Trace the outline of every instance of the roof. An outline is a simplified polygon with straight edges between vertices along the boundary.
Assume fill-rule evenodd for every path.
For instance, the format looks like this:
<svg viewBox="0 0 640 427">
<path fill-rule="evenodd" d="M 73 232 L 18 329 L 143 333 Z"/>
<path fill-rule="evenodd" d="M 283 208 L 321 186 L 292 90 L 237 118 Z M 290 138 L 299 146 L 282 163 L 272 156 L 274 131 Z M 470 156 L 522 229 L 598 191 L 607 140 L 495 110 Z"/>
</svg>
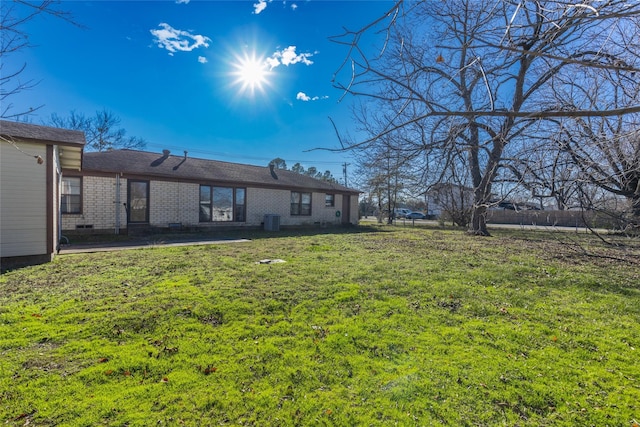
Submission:
<svg viewBox="0 0 640 427">
<path fill-rule="evenodd" d="M 315 190 L 325 192 L 348 193 L 359 193 L 358 190 L 348 188 L 339 184 L 320 180 L 291 171 L 276 169 L 272 171 L 269 167 L 265 167 L 233 163 L 183 156 L 175 156 L 168 153 L 157 153 L 123 149 L 100 152 L 90 152 L 84 154 L 83 163 L 83 170 L 86 174 L 97 173 L 120 173 L 124 174 L 182 181 L 211 182 L 216 183 L 260 187 Z"/>
<path fill-rule="evenodd" d="M 80 131 L 16 122 L 0 120 L 0 135 L 8 139 L 13 142 L 22 141 L 52 145 L 64 146 L 60 151 L 60 161 L 63 168 L 72 169 L 80 169 L 82 157 L 82 151 L 86 142 L 84 132 Z"/>
<path fill-rule="evenodd" d="M 84 146 L 86 142 L 84 132 L 76 130 L 72 130 L 32 124 L 0 120 L 0 135 L 18 138 L 43 141 L 62 144 L 68 144 Z"/>
</svg>

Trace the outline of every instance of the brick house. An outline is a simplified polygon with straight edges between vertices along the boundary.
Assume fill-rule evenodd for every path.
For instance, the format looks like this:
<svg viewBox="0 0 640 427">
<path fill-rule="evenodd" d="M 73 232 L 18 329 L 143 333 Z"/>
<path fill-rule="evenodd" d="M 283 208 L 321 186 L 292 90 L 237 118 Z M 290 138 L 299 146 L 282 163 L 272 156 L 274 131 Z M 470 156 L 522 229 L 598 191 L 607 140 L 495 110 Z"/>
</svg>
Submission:
<svg viewBox="0 0 640 427">
<path fill-rule="evenodd" d="M 63 195 L 68 202 L 62 205 L 62 230 L 67 231 L 92 230 L 96 231 L 122 233 L 138 229 L 159 228 L 201 229 L 230 227 L 235 228 L 263 228 L 266 214 L 269 224 L 275 217 L 278 226 L 293 226 L 358 224 L 358 191 L 338 184 L 319 180 L 290 171 L 189 157 L 186 152 L 183 156 L 171 155 L 167 149 L 160 153 L 131 150 L 110 150 L 112 151 L 84 153 L 82 171 L 74 170 L 64 171 L 65 188 L 80 189 L 75 194 Z"/>
<path fill-rule="evenodd" d="M 63 186 L 63 170 L 78 173 L 81 166 L 85 137 L 83 132 L 8 121 L 0 121 L 0 268 L 5 269 L 50 261 L 58 248 L 60 236 L 60 219 L 59 210 L 61 193 L 66 191 Z"/>
</svg>

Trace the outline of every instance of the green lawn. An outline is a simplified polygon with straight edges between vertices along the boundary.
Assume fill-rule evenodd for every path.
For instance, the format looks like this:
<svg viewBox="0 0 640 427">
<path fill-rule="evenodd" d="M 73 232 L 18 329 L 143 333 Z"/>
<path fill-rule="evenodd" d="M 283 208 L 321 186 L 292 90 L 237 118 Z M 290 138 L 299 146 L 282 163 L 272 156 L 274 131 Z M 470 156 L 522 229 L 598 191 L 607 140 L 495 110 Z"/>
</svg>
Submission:
<svg viewBox="0 0 640 427">
<path fill-rule="evenodd" d="M 249 243 L 150 249 L 58 256 L 53 263 L 13 271 L 0 276 L 0 425 L 76 426 L 117 425 L 400 426 L 635 426 L 640 420 L 640 243 L 621 239 L 622 246 L 608 246 L 588 235 L 536 232 L 496 231 L 493 237 L 479 239 L 451 229 L 374 226 L 333 234 L 255 233 Z M 286 263 L 258 264 L 257 260 L 280 258 Z"/>
</svg>

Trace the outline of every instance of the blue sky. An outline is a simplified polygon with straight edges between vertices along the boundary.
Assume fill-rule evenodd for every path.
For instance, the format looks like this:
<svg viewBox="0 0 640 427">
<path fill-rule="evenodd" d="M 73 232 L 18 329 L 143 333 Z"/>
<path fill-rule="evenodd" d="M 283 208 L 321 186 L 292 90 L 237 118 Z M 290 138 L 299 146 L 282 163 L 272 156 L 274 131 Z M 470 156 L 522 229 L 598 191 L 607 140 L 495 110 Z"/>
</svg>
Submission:
<svg viewBox="0 0 640 427">
<path fill-rule="evenodd" d="M 184 149 L 195 157 L 261 165 L 276 157 L 284 158 L 290 168 L 296 162 L 332 172 L 336 178 L 342 178 L 342 162 L 350 162 L 349 154 L 307 150 L 320 147 L 335 148 L 339 143 L 328 116 L 334 120 L 341 132 L 356 135 L 350 109 L 353 100 L 350 96 L 338 103 L 343 93 L 332 87 L 331 80 L 347 54 L 346 47 L 330 42 L 328 38 L 343 33 L 343 28 L 356 29 L 381 15 L 393 4 L 389 1 L 327 1 L 323 0 L 221 1 L 178 0 L 174 1 L 68 1 L 61 4 L 84 29 L 50 17 L 40 17 L 24 27 L 34 47 L 8 57 L 5 66 L 10 68 L 28 64 L 20 79 L 38 79 L 39 85 L 10 98 L 16 111 L 45 104 L 30 119 L 37 124 L 47 121 L 53 112 L 65 117 L 72 110 L 90 116 L 105 108 L 118 116 L 128 135 L 148 140 L 147 150 L 160 152 L 164 147 L 181 156 Z"/>
</svg>

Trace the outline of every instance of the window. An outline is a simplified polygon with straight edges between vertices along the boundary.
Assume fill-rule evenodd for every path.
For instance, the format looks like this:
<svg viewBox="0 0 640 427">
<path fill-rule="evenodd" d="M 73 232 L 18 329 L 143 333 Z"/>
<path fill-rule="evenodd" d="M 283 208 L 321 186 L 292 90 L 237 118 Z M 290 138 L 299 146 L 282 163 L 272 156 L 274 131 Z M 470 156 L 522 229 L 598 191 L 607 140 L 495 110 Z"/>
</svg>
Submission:
<svg viewBox="0 0 640 427">
<path fill-rule="evenodd" d="M 296 215 L 311 216 L 311 193 L 291 192 L 291 208 L 290 215 Z"/>
<path fill-rule="evenodd" d="M 82 181 L 80 177 L 62 177 L 61 200 L 61 212 L 65 214 L 77 214 L 81 213 L 81 195 Z"/>
<path fill-rule="evenodd" d="M 335 205 L 335 195 L 333 194 L 326 194 L 325 197 L 325 207 L 334 207 Z"/>
<path fill-rule="evenodd" d="M 235 222 L 245 222 L 245 195 L 246 193 L 244 188 L 235 188 Z"/>
<path fill-rule="evenodd" d="M 200 222 L 204 222 L 211 221 L 211 186 L 200 186 L 200 196 L 199 219 Z"/>
<path fill-rule="evenodd" d="M 200 195 L 199 216 L 200 222 L 245 222 L 245 195 L 246 193 L 244 188 L 233 188 L 202 185 L 200 187 Z"/>
<path fill-rule="evenodd" d="M 212 216 L 211 221 L 233 221 L 233 188 L 213 187 L 213 197 Z"/>
</svg>

